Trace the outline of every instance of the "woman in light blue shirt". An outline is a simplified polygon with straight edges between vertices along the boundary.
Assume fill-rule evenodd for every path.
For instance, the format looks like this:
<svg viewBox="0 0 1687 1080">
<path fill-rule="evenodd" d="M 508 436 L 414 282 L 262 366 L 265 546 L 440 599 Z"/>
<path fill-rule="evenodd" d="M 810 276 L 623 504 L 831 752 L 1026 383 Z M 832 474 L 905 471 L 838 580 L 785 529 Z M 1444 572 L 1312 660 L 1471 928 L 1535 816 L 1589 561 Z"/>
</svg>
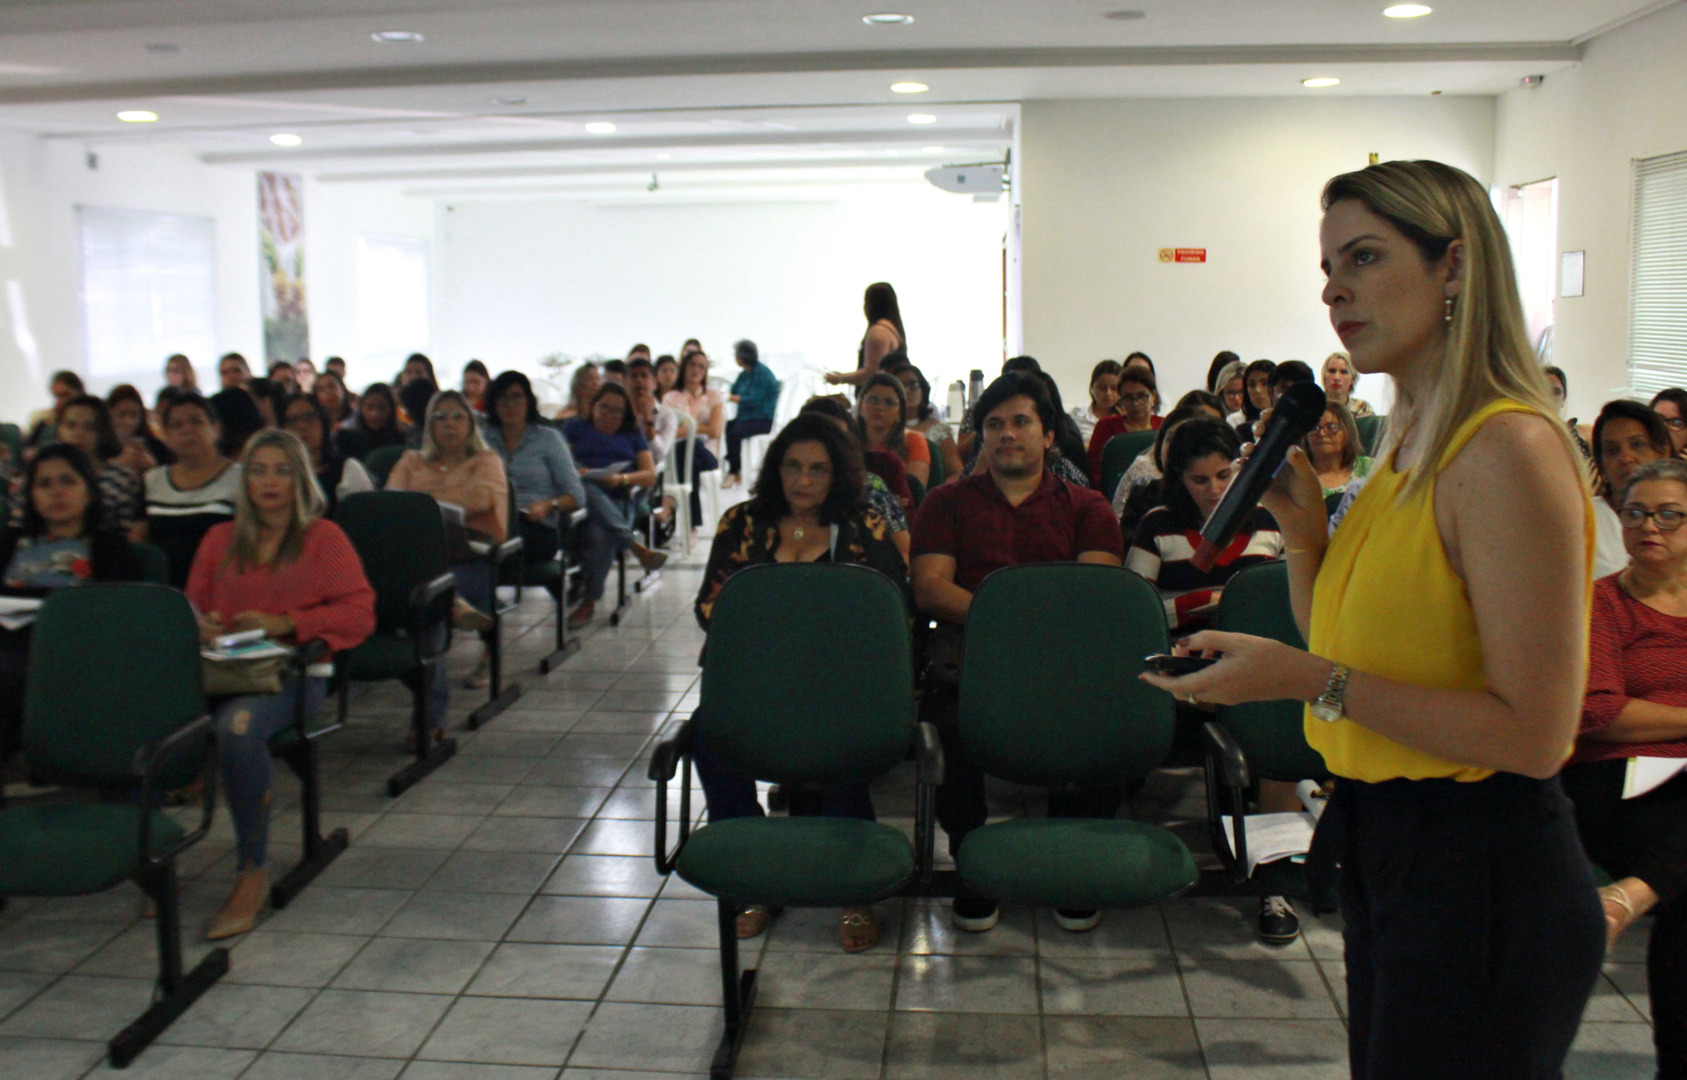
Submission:
<svg viewBox="0 0 1687 1080">
<path fill-rule="evenodd" d="M 503 457 L 520 516 L 516 523 L 524 540 L 524 557 L 529 563 L 554 559 L 558 549 L 558 517 L 586 504 L 583 482 L 568 445 L 559 432 L 542 420 L 528 377 L 517 371 L 505 371 L 494 379 L 485 395 L 484 437 L 489 447 Z"/>
</svg>

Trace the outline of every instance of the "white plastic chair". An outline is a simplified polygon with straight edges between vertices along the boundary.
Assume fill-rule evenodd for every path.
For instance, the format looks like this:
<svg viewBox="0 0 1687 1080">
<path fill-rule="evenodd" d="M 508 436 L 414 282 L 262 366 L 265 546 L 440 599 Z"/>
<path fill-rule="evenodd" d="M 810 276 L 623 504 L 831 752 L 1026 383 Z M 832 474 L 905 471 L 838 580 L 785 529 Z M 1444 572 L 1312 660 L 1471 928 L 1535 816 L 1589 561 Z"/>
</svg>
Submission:
<svg viewBox="0 0 1687 1080">
<path fill-rule="evenodd" d="M 682 442 L 687 447 L 685 458 L 689 468 L 695 461 L 697 442 L 697 423 L 686 416 L 687 435 L 677 440 L 665 456 L 662 464 L 663 480 L 663 493 L 674 498 L 678 532 L 681 536 L 683 552 L 689 557 L 692 549 L 692 530 L 695 523 L 691 521 L 690 496 L 693 488 L 678 466 L 678 447 Z"/>
</svg>

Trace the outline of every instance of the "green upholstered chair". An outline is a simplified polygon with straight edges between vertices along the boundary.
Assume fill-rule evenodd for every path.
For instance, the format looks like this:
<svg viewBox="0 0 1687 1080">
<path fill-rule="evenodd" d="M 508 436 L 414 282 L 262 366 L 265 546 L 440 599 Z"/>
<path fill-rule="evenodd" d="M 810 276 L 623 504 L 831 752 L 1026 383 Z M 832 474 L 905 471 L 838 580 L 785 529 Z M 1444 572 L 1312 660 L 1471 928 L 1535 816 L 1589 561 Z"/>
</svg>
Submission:
<svg viewBox="0 0 1687 1080">
<path fill-rule="evenodd" d="M 1387 416 L 1374 415 L 1366 417 L 1357 418 L 1355 422 L 1359 432 L 1362 451 L 1365 456 L 1374 456 L 1376 449 L 1380 442 Z"/>
<path fill-rule="evenodd" d="M 516 587 L 518 600 L 524 587 L 541 587 L 551 594 L 555 602 L 554 634 L 555 644 L 554 650 L 540 660 L 539 671 L 547 674 L 580 648 L 578 639 L 567 632 L 567 618 L 578 604 L 578 598 L 571 601 L 570 594 L 580 572 L 579 561 L 570 555 L 580 546 L 573 539 L 585 522 L 588 512 L 581 507 L 566 515 L 559 515 L 557 552 L 549 558 L 532 558 L 532 552 L 525 552 L 522 560 L 505 566 L 501 571 L 499 581 L 501 585 Z"/>
<path fill-rule="evenodd" d="M 229 969 L 228 951 L 214 948 L 192 971 L 183 971 L 176 856 L 207 833 L 215 796 L 215 731 L 202 694 L 197 622 L 183 594 L 158 584 L 84 585 L 55 591 L 45 601 L 32 628 L 23 735 L 24 760 L 40 782 L 105 794 L 106 798 L 0 807 L 0 896 L 72 896 L 104 891 L 133 879 L 155 903 L 159 970 L 152 1006 L 108 1043 L 111 1065 L 124 1068 Z M 197 823 L 191 830 L 157 808 L 164 792 L 202 779 L 203 799 Z"/>
<path fill-rule="evenodd" d="M 1160 765 L 1170 748 L 1175 725 L 1172 697 L 1139 681 L 1144 656 L 1168 650 L 1164 610 L 1152 585 L 1122 567 L 1061 563 L 1022 565 L 995 571 L 977 589 L 969 610 L 959 695 L 959 735 L 969 757 L 987 774 L 1018 783 L 1053 789 L 1129 784 Z M 1170 830 L 1134 820 L 1035 818 L 990 823 L 967 834 L 956 859 L 961 881 L 992 898 L 1046 907 L 1099 908 L 1138 906 L 1176 896 L 1196 883 L 1197 870 L 1191 853 Z"/>
<path fill-rule="evenodd" d="M 140 568 L 141 580 L 145 582 L 164 585 L 169 585 L 169 568 L 168 559 L 163 550 L 149 543 L 139 543 L 131 545 Z"/>
<path fill-rule="evenodd" d="M 945 463 L 940 446 L 928 439 L 930 454 L 930 469 L 925 487 L 928 491 L 942 484 L 946 478 Z"/>
<path fill-rule="evenodd" d="M 363 461 L 364 467 L 378 487 L 384 488 L 391 471 L 408 447 L 403 445 L 387 445 L 376 448 L 368 453 Z"/>
<path fill-rule="evenodd" d="M 388 794 L 397 796 L 456 754 L 456 740 L 446 738 L 434 743 L 425 714 L 428 685 L 449 647 L 451 615 L 456 589 L 448 567 L 443 523 L 437 502 L 431 496 L 414 491 L 357 492 L 341 500 L 334 515 L 358 554 L 376 597 L 376 629 L 369 639 L 336 658 L 340 723 L 345 720 L 350 682 L 404 680 L 412 692 L 416 760 L 388 779 Z"/>
<path fill-rule="evenodd" d="M 509 482 L 506 470 L 506 485 L 509 507 L 506 519 L 508 523 L 507 536 L 502 542 L 488 545 L 483 557 L 488 565 L 493 586 L 490 616 L 493 624 L 484 639 L 489 655 L 488 701 L 469 713 L 465 723 L 473 731 L 493 719 L 522 696 L 523 690 L 519 683 L 512 681 L 506 684 L 503 678 L 502 648 L 503 644 L 503 618 L 518 606 L 520 600 L 519 583 L 513 600 L 507 604 L 499 600 L 497 590 L 507 576 L 513 575 L 521 564 L 525 543 L 519 532 L 520 509 L 517 505 L 513 483 Z"/>
<path fill-rule="evenodd" d="M 716 1080 L 729 1077 L 754 998 L 755 970 L 739 973 L 735 921 L 740 904 L 828 907 L 867 905 L 898 892 L 930 863 L 933 784 L 940 782 L 941 758 L 932 726 L 916 724 L 908 614 L 902 591 L 878 572 L 854 564 L 762 564 L 741 570 L 727 581 L 715 602 L 705 654 L 700 707 L 675 738 L 658 746 L 648 773 L 658 784 L 655 852 L 660 873 L 672 872 L 717 898 L 726 1028 L 710 1074 Z M 713 758 L 740 775 L 790 785 L 868 782 L 895 767 L 914 750 L 921 764 L 915 846 L 895 828 L 865 820 L 817 817 L 746 817 L 717 821 L 689 831 L 692 740 L 702 740 Z M 668 783 L 683 762 L 677 851 L 667 851 Z"/>
<path fill-rule="evenodd" d="M 916 477 L 909 475 L 907 479 L 912 497 L 913 509 L 917 509 L 923 502 L 928 489 L 925 484 L 921 483 Z"/>
<path fill-rule="evenodd" d="M 1321 755 L 1307 744 L 1304 733 L 1304 704 L 1298 701 L 1268 701 L 1218 707 L 1215 718 L 1204 726 L 1202 736 L 1205 749 L 1209 826 L 1213 847 L 1238 882 L 1248 881 L 1245 831 L 1237 838 L 1237 851 L 1232 852 L 1220 819 L 1222 815 L 1248 812 L 1248 792 L 1260 778 L 1291 782 L 1328 779 L 1329 771 Z M 1286 563 L 1278 561 L 1241 571 L 1224 588 L 1216 619 L 1216 629 L 1270 638 L 1298 648 L 1306 648 L 1293 616 Z M 1265 895 L 1287 895 L 1310 898 L 1301 865 L 1286 859 L 1258 867 L 1254 881 Z"/>
<path fill-rule="evenodd" d="M 1157 434 L 1156 430 L 1123 433 L 1110 439 L 1103 449 L 1101 492 L 1111 500 L 1119 482 L 1137 456 L 1151 447 Z"/>
</svg>

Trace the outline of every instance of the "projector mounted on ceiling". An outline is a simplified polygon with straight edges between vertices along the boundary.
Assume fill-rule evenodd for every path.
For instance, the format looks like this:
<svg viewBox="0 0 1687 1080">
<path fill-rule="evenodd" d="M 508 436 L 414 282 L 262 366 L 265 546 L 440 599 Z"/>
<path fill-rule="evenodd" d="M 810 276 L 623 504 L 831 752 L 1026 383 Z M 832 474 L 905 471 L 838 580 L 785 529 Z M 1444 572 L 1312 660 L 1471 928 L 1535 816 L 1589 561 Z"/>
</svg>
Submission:
<svg viewBox="0 0 1687 1080">
<path fill-rule="evenodd" d="M 954 165 L 933 167 L 924 173 L 925 178 L 936 187 L 949 192 L 972 195 L 979 201 L 995 201 L 1007 187 L 1005 163 L 980 163 L 968 165 Z"/>
</svg>

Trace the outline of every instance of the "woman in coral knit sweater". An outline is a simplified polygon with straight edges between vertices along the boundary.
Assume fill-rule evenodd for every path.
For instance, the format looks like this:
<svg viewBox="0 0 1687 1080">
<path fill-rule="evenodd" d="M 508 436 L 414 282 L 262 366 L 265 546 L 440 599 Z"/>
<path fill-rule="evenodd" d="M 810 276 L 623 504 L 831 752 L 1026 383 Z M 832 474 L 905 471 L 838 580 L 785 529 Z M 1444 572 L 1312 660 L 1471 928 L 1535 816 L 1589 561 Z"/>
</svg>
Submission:
<svg viewBox="0 0 1687 1080">
<path fill-rule="evenodd" d="M 306 451 L 295 435 L 272 429 L 258 434 L 248 443 L 234 521 L 212 527 L 197 550 L 185 592 L 198 614 L 202 642 L 229 632 L 261 629 L 275 641 L 294 644 L 321 639 L 333 653 L 357 646 L 375 629 L 374 594 L 351 542 L 337 525 L 320 517 L 323 501 Z M 277 694 L 238 696 L 216 705 L 218 743 L 226 796 L 236 829 L 239 868 L 232 891 L 206 931 L 210 941 L 249 931 L 268 896 L 267 827 L 272 775 L 268 738 L 293 720 L 299 689 L 288 675 Z M 323 706 L 328 679 L 326 669 L 312 668 L 306 675 L 305 706 L 309 713 Z"/>
</svg>

